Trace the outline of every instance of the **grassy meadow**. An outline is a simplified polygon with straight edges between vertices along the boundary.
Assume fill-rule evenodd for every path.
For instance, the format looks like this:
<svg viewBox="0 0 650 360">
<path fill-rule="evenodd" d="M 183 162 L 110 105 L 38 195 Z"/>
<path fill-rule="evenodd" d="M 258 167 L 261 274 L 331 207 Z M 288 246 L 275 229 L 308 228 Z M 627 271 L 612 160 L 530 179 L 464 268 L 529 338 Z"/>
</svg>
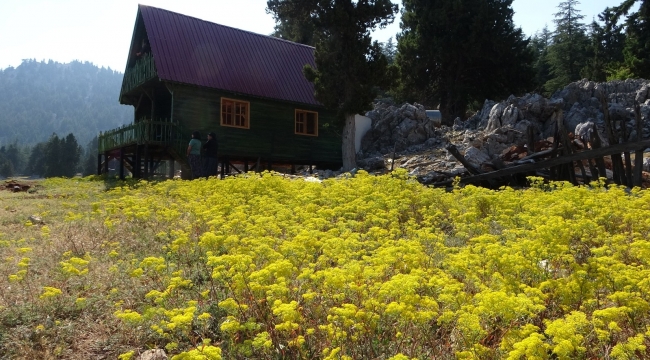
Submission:
<svg viewBox="0 0 650 360">
<path fill-rule="evenodd" d="M 31 192 L 0 191 L 0 359 L 136 359 L 147 349 L 162 349 L 173 359 L 650 359 L 650 192 L 594 183 L 589 187 L 575 187 L 565 183 L 545 184 L 534 179 L 532 189 L 494 191 L 470 186 L 449 191 L 424 187 L 399 170 L 390 175 L 372 176 L 360 171 L 355 177 L 314 182 L 287 179 L 274 174 L 252 174 L 220 180 L 106 183 L 95 178 L 42 180 Z"/>
</svg>

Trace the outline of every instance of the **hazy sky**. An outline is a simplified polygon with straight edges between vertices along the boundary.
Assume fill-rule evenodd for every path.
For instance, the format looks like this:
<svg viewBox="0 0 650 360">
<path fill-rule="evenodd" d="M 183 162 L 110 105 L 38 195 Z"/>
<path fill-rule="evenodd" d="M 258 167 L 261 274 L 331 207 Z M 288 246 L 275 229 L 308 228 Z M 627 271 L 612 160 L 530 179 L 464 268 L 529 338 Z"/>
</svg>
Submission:
<svg viewBox="0 0 650 360">
<path fill-rule="evenodd" d="M 139 3 L 153 6 L 218 23 L 263 34 L 270 34 L 273 30 L 274 22 L 271 15 L 265 12 L 266 0 L 91 0 L 0 0 L 0 69 L 19 65 L 23 59 L 52 60 L 65 63 L 74 60 L 89 61 L 97 65 L 124 71 L 127 56 Z M 528 35 L 532 35 L 547 24 L 552 30 L 554 15 L 560 0 L 515 0 L 512 5 L 515 11 L 514 22 Z M 585 17 L 584 22 L 588 23 L 607 7 L 619 5 L 624 0 L 583 0 L 579 8 Z M 376 32 L 373 36 L 376 40 L 385 41 L 399 32 L 399 20 L 385 29 Z"/>
</svg>

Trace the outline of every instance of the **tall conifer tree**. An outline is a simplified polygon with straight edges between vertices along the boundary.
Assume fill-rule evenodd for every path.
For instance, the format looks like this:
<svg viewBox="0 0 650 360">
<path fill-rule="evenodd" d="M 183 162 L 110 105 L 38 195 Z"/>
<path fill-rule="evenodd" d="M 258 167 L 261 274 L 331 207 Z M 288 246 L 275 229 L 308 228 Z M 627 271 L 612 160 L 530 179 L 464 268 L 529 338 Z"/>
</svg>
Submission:
<svg viewBox="0 0 650 360">
<path fill-rule="evenodd" d="M 588 39 L 586 32 L 585 25 L 581 22 L 584 17 L 577 7 L 580 3 L 578 0 L 568 0 L 560 2 L 558 6 L 559 11 L 555 15 L 555 19 L 556 29 L 554 33 L 553 42 L 549 49 L 548 61 L 550 65 L 552 78 L 545 84 L 545 91 L 551 93 L 565 86 L 574 81 L 580 80 L 581 76 L 581 70 L 586 66 L 587 58 Z"/>
<path fill-rule="evenodd" d="M 632 76 L 641 78 L 650 79 L 650 0 L 626 0 L 613 10 L 617 17 L 628 14 L 634 5 L 638 3 L 639 7 L 638 11 L 630 14 L 626 21 L 626 41 L 624 51 L 625 64 L 631 73 Z"/>
<path fill-rule="evenodd" d="M 276 21 L 307 21 L 314 27 L 316 69 L 305 65 L 304 73 L 308 80 L 314 83 L 316 99 L 328 108 L 337 110 L 343 123 L 342 138 L 342 154 L 343 170 L 348 171 L 356 166 L 355 135 L 355 115 L 369 110 L 376 95 L 378 86 L 386 86 L 391 77 L 387 75 L 388 66 L 386 57 L 382 53 L 379 43 L 371 41 L 370 31 L 378 26 L 383 27 L 392 22 L 398 7 L 389 0 L 367 0 L 363 1 L 341 0 L 334 1 L 326 0 L 267 0 L 267 11 L 274 14 Z"/>
<path fill-rule="evenodd" d="M 430 106 L 440 105 L 444 124 L 451 124 L 456 117 L 464 117 L 469 103 L 474 101 L 481 102 L 487 98 L 494 98 L 524 91 L 531 87 L 534 75 L 532 66 L 533 54 L 520 28 L 516 28 L 513 22 L 512 0 L 403 0 L 402 32 L 398 37 L 398 53 L 396 61 L 400 69 L 401 81 L 399 92 L 409 101 L 418 101 Z"/>
</svg>

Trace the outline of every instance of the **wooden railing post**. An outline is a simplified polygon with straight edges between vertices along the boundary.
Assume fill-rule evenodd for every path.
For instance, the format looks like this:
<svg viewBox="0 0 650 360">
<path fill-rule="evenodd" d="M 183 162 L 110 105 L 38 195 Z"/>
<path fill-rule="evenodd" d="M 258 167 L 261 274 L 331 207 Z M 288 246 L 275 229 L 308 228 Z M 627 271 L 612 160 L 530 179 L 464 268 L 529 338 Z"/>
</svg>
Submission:
<svg viewBox="0 0 650 360">
<path fill-rule="evenodd" d="M 644 149 L 635 150 L 634 180 L 633 183 L 634 186 L 641 187 L 642 185 L 643 160 Z M 643 124 L 640 110 L 640 106 L 638 102 L 635 102 L 635 109 L 636 132 L 637 132 L 636 141 L 640 141 L 643 140 Z"/>
</svg>

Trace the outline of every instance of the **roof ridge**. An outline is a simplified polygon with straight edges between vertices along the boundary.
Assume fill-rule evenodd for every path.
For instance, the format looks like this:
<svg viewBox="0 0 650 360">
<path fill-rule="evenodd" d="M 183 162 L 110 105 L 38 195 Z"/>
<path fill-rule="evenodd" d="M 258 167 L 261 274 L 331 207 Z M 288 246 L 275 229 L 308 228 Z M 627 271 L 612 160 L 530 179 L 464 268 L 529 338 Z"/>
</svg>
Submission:
<svg viewBox="0 0 650 360">
<path fill-rule="evenodd" d="M 199 18 L 194 16 L 183 14 L 169 10 L 160 8 L 153 6 L 142 4 L 138 4 L 139 8 L 150 8 L 182 16 L 215 25 L 231 29 L 238 31 L 245 32 L 253 35 L 271 39 L 277 41 L 285 42 L 292 45 L 315 49 L 315 47 L 283 39 L 269 35 L 266 35 L 247 30 L 242 29 L 231 26 L 225 25 L 210 21 Z"/>
</svg>

